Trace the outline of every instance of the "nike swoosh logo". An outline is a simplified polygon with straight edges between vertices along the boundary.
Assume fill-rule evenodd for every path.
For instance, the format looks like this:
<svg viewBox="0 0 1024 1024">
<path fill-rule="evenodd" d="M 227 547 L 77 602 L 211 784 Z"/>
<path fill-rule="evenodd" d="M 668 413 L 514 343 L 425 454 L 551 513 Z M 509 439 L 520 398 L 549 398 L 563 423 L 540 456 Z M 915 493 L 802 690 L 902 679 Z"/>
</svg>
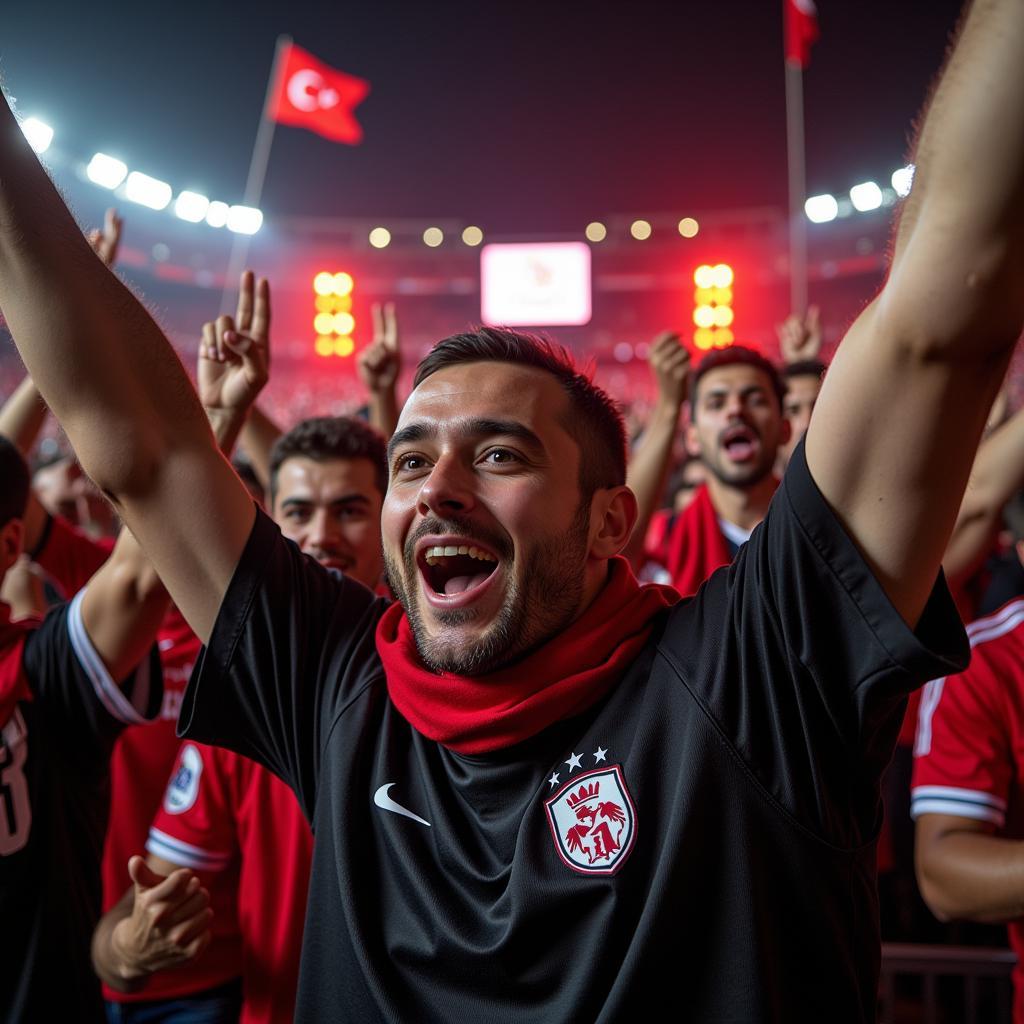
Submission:
<svg viewBox="0 0 1024 1024">
<path fill-rule="evenodd" d="M 430 823 L 424 819 L 397 803 L 389 797 L 388 792 L 395 783 L 388 783 L 378 788 L 374 795 L 374 803 L 380 808 L 406 817 L 430 827 Z"/>
</svg>

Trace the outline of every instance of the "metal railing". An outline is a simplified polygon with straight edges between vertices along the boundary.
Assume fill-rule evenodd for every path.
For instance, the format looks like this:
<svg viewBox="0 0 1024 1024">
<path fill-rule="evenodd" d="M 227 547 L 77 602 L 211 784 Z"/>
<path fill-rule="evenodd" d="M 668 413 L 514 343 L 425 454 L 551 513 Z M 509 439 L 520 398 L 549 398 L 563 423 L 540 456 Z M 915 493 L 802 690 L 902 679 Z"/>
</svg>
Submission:
<svg viewBox="0 0 1024 1024">
<path fill-rule="evenodd" d="M 936 1024 L 1011 1024 L 1013 999 L 1011 975 L 1017 963 L 1016 955 L 1008 949 L 954 946 L 887 943 L 882 945 L 882 957 L 879 1002 L 879 1024 L 901 1024 L 902 1020 Z M 897 977 L 920 980 L 920 1005 L 914 1012 L 901 1014 Z"/>
</svg>

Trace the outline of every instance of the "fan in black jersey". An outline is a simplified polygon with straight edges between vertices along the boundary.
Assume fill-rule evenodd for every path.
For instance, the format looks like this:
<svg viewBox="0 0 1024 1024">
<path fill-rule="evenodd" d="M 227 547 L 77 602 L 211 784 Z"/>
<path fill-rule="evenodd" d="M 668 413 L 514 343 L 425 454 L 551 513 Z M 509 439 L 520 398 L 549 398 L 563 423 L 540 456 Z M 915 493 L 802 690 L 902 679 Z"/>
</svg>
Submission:
<svg viewBox="0 0 1024 1024">
<path fill-rule="evenodd" d="M 627 542 L 637 509 L 624 480 L 624 432 L 612 402 L 547 345 L 488 329 L 442 342 L 421 365 L 392 442 L 382 533 L 395 606 L 306 559 L 253 504 L 214 446 L 172 347 L 119 281 L 82 257 L 73 223 L 6 111 L 0 111 L 0 302 L 21 353 L 91 476 L 113 499 L 206 647 L 182 709 L 185 735 L 222 744 L 267 764 L 293 787 L 316 835 L 296 1019 L 532 1021 L 623 1020 L 644 1005 L 685 1005 L 690 1020 L 868 1020 L 874 1017 L 879 954 L 875 870 L 879 777 L 890 756 L 907 692 L 964 664 L 968 647 L 938 569 L 988 410 L 1024 319 L 1024 297 L 1013 289 L 1024 249 L 1024 7 L 1016 0 L 988 0 L 973 7 L 919 133 L 915 187 L 902 209 L 887 285 L 854 323 L 835 356 L 808 431 L 764 520 L 733 562 L 685 604 L 637 583 L 617 554 Z M 127 425 L 111 458 L 110 422 Z M 230 366 L 245 340 L 236 338 L 223 354 Z"/>
<path fill-rule="evenodd" d="M 103 1021 L 98 981 L 91 969 L 88 944 L 100 911 L 100 861 L 109 803 L 109 759 L 116 737 L 125 725 L 155 717 L 162 699 L 159 662 L 153 640 L 166 607 L 166 594 L 126 530 L 111 556 L 74 600 L 50 611 L 43 620 L 12 621 L 8 607 L 0 602 L 0 915 L 6 939 L 0 969 L 0 1021 L 54 1020 Z M 19 452 L 5 437 L 0 439 L 0 582 L 21 551 L 22 517 L 28 493 L 28 470 Z"/>
</svg>

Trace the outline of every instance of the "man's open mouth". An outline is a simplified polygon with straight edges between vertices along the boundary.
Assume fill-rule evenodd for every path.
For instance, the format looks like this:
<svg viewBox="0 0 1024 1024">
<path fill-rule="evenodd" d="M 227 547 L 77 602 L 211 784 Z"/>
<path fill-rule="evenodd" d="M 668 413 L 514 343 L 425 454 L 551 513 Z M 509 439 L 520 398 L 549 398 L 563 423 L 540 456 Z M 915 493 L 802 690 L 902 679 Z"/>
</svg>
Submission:
<svg viewBox="0 0 1024 1024">
<path fill-rule="evenodd" d="M 483 585 L 493 574 L 499 565 L 499 559 L 493 553 L 473 543 L 457 544 L 431 544 L 421 548 L 417 560 L 424 579 L 428 587 L 434 594 L 451 597 L 468 593 Z"/>
<path fill-rule="evenodd" d="M 740 425 L 726 429 L 721 436 L 721 445 L 731 460 L 739 462 L 746 461 L 755 455 L 760 439 L 757 433 L 749 427 Z"/>
</svg>

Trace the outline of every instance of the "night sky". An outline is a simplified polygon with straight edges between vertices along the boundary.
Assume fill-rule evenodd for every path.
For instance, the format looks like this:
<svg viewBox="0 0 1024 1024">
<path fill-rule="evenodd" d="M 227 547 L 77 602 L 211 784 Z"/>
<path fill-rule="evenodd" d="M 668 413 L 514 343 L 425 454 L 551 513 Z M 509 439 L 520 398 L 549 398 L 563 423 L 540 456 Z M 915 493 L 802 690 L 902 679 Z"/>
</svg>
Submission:
<svg viewBox="0 0 1024 1024">
<path fill-rule="evenodd" d="M 329 64 L 371 80 L 372 93 L 358 110 L 366 141 L 354 149 L 293 128 L 278 129 L 262 206 L 268 215 L 319 213 L 381 217 L 454 217 L 479 223 L 488 231 L 578 232 L 586 221 L 609 214 L 786 203 L 781 4 L 777 2 L 582 4 L 392 3 L 233 5 L 189 2 L 160 5 L 45 2 L 8 4 L 0 40 L 0 71 L 23 111 L 51 122 L 61 148 L 84 159 L 102 149 L 174 185 L 240 202 L 276 35 L 284 32 Z M 822 36 L 806 76 L 808 191 L 842 190 L 863 179 L 887 175 L 901 161 L 911 124 L 943 55 L 960 4 L 949 0 L 904 4 L 871 0 L 818 0 Z"/>
</svg>

